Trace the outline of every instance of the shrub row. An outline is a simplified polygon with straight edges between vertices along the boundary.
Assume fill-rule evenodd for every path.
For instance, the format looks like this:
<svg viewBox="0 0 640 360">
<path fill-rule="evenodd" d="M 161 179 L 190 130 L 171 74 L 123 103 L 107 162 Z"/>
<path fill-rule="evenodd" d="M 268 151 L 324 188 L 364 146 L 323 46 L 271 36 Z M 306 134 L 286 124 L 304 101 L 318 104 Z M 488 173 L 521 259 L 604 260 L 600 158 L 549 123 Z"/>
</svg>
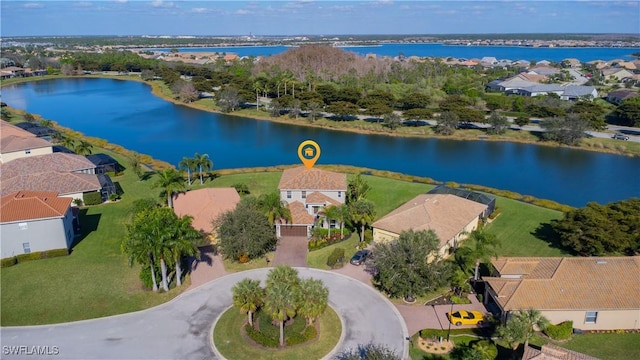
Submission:
<svg viewBox="0 0 640 360">
<path fill-rule="evenodd" d="M 431 329 L 422 329 L 419 333 L 420 337 L 424 339 L 436 339 L 440 337 L 446 338 L 447 334 L 449 330 Z M 449 331 L 451 335 L 477 335 L 477 329 L 467 328 L 457 329 L 459 328 L 453 328 Z"/>
<path fill-rule="evenodd" d="M 249 324 L 245 324 L 245 330 L 246 334 L 254 341 L 259 344 L 266 347 L 277 348 L 279 345 L 279 339 L 275 339 L 267 336 L 252 327 Z"/>
<path fill-rule="evenodd" d="M 85 205 L 98 205 L 102 203 L 102 196 L 100 192 L 90 192 L 92 193 L 88 193 L 84 194 L 84 201 Z"/>
<path fill-rule="evenodd" d="M 334 268 L 338 263 L 342 263 L 344 259 L 345 250 L 342 248 L 335 248 L 328 257 L 327 262 L 327 266 Z"/>
<path fill-rule="evenodd" d="M 346 231 L 344 237 L 341 237 L 339 230 L 333 233 L 329 237 L 327 234 L 326 229 L 321 229 L 325 231 L 325 235 L 319 234 L 320 237 L 316 239 L 311 238 L 308 242 L 308 247 L 309 251 L 317 250 L 343 241 L 349 238 L 351 233 Z"/>
<path fill-rule="evenodd" d="M 572 333 L 573 329 L 573 321 L 566 321 L 556 325 L 550 324 L 543 331 L 546 335 L 555 340 L 564 340 L 569 339 Z"/>
<path fill-rule="evenodd" d="M 289 346 L 305 343 L 314 339 L 317 337 L 317 332 L 315 326 L 308 326 L 300 333 L 295 333 L 288 335 L 285 341 L 286 345 Z"/>
<path fill-rule="evenodd" d="M 9 267 L 22 262 L 42 259 L 58 257 L 63 256 L 67 256 L 69 253 L 68 249 L 64 248 L 65 249 L 56 249 L 38 252 L 34 252 L 27 254 L 22 254 L 1 260 L 1 268 Z"/>
</svg>

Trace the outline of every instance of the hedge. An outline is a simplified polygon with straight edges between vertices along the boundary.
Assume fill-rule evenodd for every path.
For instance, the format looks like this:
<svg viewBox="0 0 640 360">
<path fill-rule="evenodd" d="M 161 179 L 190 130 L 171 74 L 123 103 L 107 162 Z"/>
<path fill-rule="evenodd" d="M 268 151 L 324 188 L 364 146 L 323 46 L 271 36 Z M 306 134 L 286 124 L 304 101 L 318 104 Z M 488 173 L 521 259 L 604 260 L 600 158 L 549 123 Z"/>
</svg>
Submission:
<svg viewBox="0 0 640 360">
<path fill-rule="evenodd" d="M 569 339 L 572 333 L 573 329 L 573 321 L 566 321 L 556 325 L 551 324 L 547 326 L 543 331 L 546 335 L 555 340 L 564 340 Z"/>
<path fill-rule="evenodd" d="M 328 257 L 327 262 L 327 266 L 333 268 L 339 263 L 341 263 L 344 258 L 345 249 L 341 248 L 335 248 Z"/>
<path fill-rule="evenodd" d="M 92 193 L 88 193 L 84 194 L 84 201 L 85 205 L 98 205 L 102 203 L 102 194 L 99 192 L 90 192 Z"/>
<path fill-rule="evenodd" d="M 2 259 L 1 266 L 2 268 L 9 267 L 22 262 L 42 259 L 58 257 L 63 256 L 67 256 L 69 253 L 68 249 L 65 248 L 61 249 L 55 249 L 39 252 L 34 252 L 27 254 L 21 254 L 13 257 Z"/>
<path fill-rule="evenodd" d="M 17 257 L 13 256 L 13 257 L 1 259 L 1 268 L 9 267 L 14 265 L 17 264 Z"/>
<path fill-rule="evenodd" d="M 317 332 L 315 326 L 307 326 L 301 333 L 297 333 L 289 334 L 285 341 L 286 345 L 289 346 L 300 344 L 313 340 L 317 337 Z"/>
<path fill-rule="evenodd" d="M 267 336 L 258 331 L 248 324 L 245 324 L 245 330 L 246 334 L 254 341 L 259 344 L 266 347 L 277 348 L 279 345 L 279 339 L 274 339 Z"/>
</svg>

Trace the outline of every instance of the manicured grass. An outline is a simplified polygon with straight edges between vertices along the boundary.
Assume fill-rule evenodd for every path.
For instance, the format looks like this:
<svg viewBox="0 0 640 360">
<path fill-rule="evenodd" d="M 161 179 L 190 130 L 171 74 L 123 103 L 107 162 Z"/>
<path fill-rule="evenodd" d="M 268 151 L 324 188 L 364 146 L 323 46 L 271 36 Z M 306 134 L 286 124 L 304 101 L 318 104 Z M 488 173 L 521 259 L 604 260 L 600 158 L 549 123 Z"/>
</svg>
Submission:
<svg viewBox="0 0 640 360">
<path fill-rule="evenodd" d="M 434 188 L 433 185 L 396 180 L 381 177 L 371 176 L 362 176 L 371 187 L 367 198 L 375 203 L 376 207 L 376 219 L 379 219 L 409 200 L 420 194 L 425 193 Z"/>
<path fill-rule="evenodd" d="M 227 259 L 223 259 L 224 266 L 226 271 L 231 272 L 238 272 L 260 268 L 265 267 L 268 265 L 272 264 L 275 252 L 268 252 L 264 257 L 256 259 L 250 260 L 249 262 L 242 264 L 238 262 Z M 267 263 L 266 257 L 270 261 Z"/>
<path fill-rule="evenodd" d="M 640 359 L 640 333 L 630 333 L 626 334 L 593 334 L 573 335 L 571 340 L 566 343 L 559 343 L 558 346 L 583 353 L 605 360 L 630 359 Z"/>
<path fill-rule="evenodd" d="M 496 235 L 501 242 L 501 247 L 497 249 L 498 255 L 503 256 L 569 256 L 566 252 L 549 244 L 548 242 L 541 239 L 543 236 L 539 234 L 536 237 L 536 232 L 539 227 L 543 233 L 547 233 L 547 227 L 541 227 L 541 224 L 548 224 L 553 219 L 558 219 L 562 217 L 561 212 L 535 206 L 507 198 L 497 197 L 496 206 L 502 209 L 501 213 L 492 223 L 487 225 L 487 231 Z"/>
<path fill-rule="evenodd" d="M 319 250 L 311 251 L 307 254 L 307 263 L 310 267 L 328 270 L 330 267 L 326 264 L 328 257 L 332 251 L 336 248 L 343 248 L 345 251 L 345 263 L 348 262 L 351 257 L 356 251 L 355 249 L 359 241 L 359 237 L 355 231 L 348 239 L 336 244 L 328 246 Z"/>
<path fill-rule="evenodd" d="M 211 181 L 204 182 L 206 183 L 202 187 L 197 179 L 191 188 L 195 189 L 203 187 L 233 187 L 234 184 L 243 183 L 247 185 L 251 195 L 258 196 L 265 193 L 278 192 L 277 188 L 282 174 L 281 172 L 265 172 L 261 173 L 235 174 L 227 175 L 223 175 Z"/>
<path fill-rule="evenodd" d="M 320 331 L 320 336 L 318 340 L 312 344 L 297 346 L 280 350 L 275 350 L 259 348 L 251 345 L 242 337 L 241 328 L 247 318 L 246 314 L 238 312 L 238 309 L 232 307 L 225 312 L 219 319 L 215 326 L 213 333 L 213 337 L 215 345 L 219 352 L 226 358 L 241 360 L 246 359 L 250 360 L 263 359 L 280 359 L 278 360 L 290 359 L 294 360 L 301 359 L 320 359 L 331 351 L 335 346 L 340 338 L 342 331 L 341 321 L 335 311 L 329 307 L 319 319 Z"/>
</svg>

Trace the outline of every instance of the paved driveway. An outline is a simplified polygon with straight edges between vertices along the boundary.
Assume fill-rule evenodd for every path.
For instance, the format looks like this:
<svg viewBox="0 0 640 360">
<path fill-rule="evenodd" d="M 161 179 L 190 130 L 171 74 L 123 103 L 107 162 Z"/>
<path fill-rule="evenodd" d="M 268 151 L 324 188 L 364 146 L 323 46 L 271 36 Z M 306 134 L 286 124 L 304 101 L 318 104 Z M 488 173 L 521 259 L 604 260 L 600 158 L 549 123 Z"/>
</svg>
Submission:
<svg viewBox="0 0 640 360">
<path fill-rule="evenodd" d="M 59 355 L 39 358 L 84 359 L 221 359 L 213 352 L 210 344 L 212 325 L 217 317 L 231 305 L 231 287 L 245 277 L 264 280 L 269 269 L 264 268 L 224 276 L 181 295 L 172 301 L 144 311 L 103 318 L 64 324 L 27 327 L 5 327 L 0 329 L 0 335 L 3 346 L 58 346 Z M 342 340 L 335 351 L 340 351 L 372 342 L 386 345 L 404 358 L 408 358 L 407 329 L 398 311 L 388 300 L 371 288 L 352 278 L 322 270 L 298 268 L 301 277 L 311 277 L 323 280 L 330 290 L 329 302 L 342 318 L 343 324 Z M 19 355 L 8 355 L 3 352 L 2 359 L 35 359 L 39 357 L 23 353 Z"/>
<path fill-rule="evenodd" d="M 307 267 L 306 259 L 308 251 L 308 239 L 305 237 L 284 236 L 279 239 L 277 245 L 273 262 L 273 266 L 282 265 L 289 265 L 293 267 Z"/>
</svg>

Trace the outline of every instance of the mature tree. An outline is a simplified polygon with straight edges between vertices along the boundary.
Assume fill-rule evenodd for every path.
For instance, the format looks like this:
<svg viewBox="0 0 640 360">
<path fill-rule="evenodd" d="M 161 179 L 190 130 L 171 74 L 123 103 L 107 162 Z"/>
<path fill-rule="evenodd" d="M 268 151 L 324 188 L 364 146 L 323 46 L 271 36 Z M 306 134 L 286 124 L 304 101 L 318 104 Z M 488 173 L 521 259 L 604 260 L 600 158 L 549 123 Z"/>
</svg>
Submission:
<svg viewBox="0 0 640 360">
<path fill-rule="evenodd" d="M 529 341 L 533 336 L 535 332 L 535 329 L 544 330 L 549 324 L 549 320 L 544 317 L 539 310 L 531 308 L 519 311 L 515 314 L 524 325 L 526 330 L 525 336 L 525 340 L 524 345 L 525 349 L 528 347 Z"/>
<path fill-rule="evenodd" d="M 334 114 L 339 120 L 346 120 L 348 117 L 353 116 L 359 113 L 359 109 L 358 106 L 350 102 L 342 101 L 337 101 L 327 106 L 327 111 Z"/>
<path fill-rule="evenodd" d="M 219 245 L 225 258 L 238 261 L 241 256 L 246 256 L 250 259 L 254 259 L 262 256 L 267 252 L 273 249 L 277 241 L 273 227 L 266 216 L 256 208 L 255 204 L 248 202 L 242 202 L 237 205 L 235 210 L 227 212 L 218 219 L 214 221 L 218 230 L 219 240 Z"/>
<path fill-rule="evenodd" d="M 160 187 L 162 190 L 162 195 L 167 197 L 167 206 L 172 209 L 173 205 L 173 195 L 185 189 L 183 176 L 179 172 L 172 168 L 168 168 L 163 171 L 157 173 L 157 179 L 153 186 L 155 188 Z"/>
<path fill-rule="evenodd" d="M 313 325 L 314 321 L 325 311 L 328 304 L 328 296 L 329 292 L 328 289 L 321 280 L 308 278 L 301 281 L 299 285 L 301 298 L 298 314 L 306 317 L 308 325 Z"/>
<path fill-rule="evenodd" d="M 321 113 L 323 106 L 321 102 L 311 101 L 306 104 L 306 110 L 308 113 L 308 118 L 310 122 L 314 122 L 321 114 Z"/>
<path fill-rule="evenodd" d="M 640 127 L 640 97 L 636 97 L 638 98 L 627 99 L 622 102 L 614 112 L 620 121 L 621 125 Z"/>
<path fill-rule="evenodd" d="M 417 125 L 419 120 L 424 120 L 433 118 L 433 112 L 431 109 L 421 108 L 415 108 L 403 111 L 402 114 L 405 120 L 413 120 L 413 123 Z"/>
<path fill-rule="evenodd" d="M 395 130 L 402 122 L 402 118 L 396 113 L 392 112 L 385 115 L 384 116 L 384 122 L 385 126 L 386 126 L 392 130 Z"/>
<path fill-rule="evenodd" d="M 366 345 L 360 345 L 355 349 L 349 349 L 344 351 L 340 353 L 336 356 L 336 360 L 401 360 L 401 357 L 393 351 L 384 345 L 370 343 Z"/>
<path fill-rule="evenodd" d="M 583 256 L 596 256 L 625 254 L 632 255 L 640 253 L 640 212 L 640 198 L 633 198 L 603 205 L 593 202 L 588 203 L 587 206 L 567 212 L 562 219 L 552 221 L 551 226 L 559 238 L 561 245 Z"/>
<path fill-rule="evenodd" d="M 501 339 L 507 343 L 510 348 L 514 351 L 514 358 L 515 356 L 515 350 L 517 350 L 518 346 L 525 341 L 528 333 L 527 325 L 517 316 L 513 316 L 508 319 L 505 325 L 499 326 L 496 333 Z"/>
<path fill-rule="evenodd" d="M 198 166 L 197 161 L 197 159 L 193 158 L 183 157 L 183 159 L 179 162 L 178 167 L 187 171 L 188 179 L 188 185 L 190 186 L 192 185 L 191 178 L 191 173 L 196 170 Z"/>
<path fill-rule="evenodd" d="M 437 124 L 434 129 L 435 132 L 442 135 L 452 135 L 457 127 L 460 121 L 458 116 L 456 113 L 449 111 L 445 111 L 440 114 L 437 120 Z"/>
<path fill-rule="evenodd" d="M 486 131 L 490 134 L 497 135 L 501 135 L 505 133 L 509 126 L 509 122 L 507 118 L 495 112 L 493 112 L 486 121 L 491 127 Z"/>
<path fill-rule="evenodd" d="M 273 320 L 278 321 L 280 328 L 280 346 L 284 346 L 284 322 L 289 318 L 295 316 L 300 303 L 301 296 L 299 287 L 300 281 L 296 270 L 288 266 L 278 266 L 269 272 L 267 276 L 266 296 L 264 302 L 264 308 L 269 313 Z"/>
<path fill-rule="evenodd" d="M 213 163 L 210 158 L 208 154 L 203 154 L 195 153 L 194 157 L 194 161 L 198 169 L 199 173 L 200 180 L 201 186 L 203 183 L 203 172 L 206 171 L 210 171 L 213 167 Z"/>
<path fill-rule="evenodd" d="M 588 122 L 584 120 L 577 114 L 570 114 L 566 116 L 547 119 L 541 122 L 540 126 L 546 130 L 544 137 L 562 144 L 571 145 L 577 145 L 585 136 L 585 132 L 589 127 Z"/>
<path fill-rule="evenodd" d="M 605 130 L 607 126 L 604 116 L 606 112 L 604 108 L 596 103 L 591 101 L 582 100 L 575 103 L 569 110 L 570 113 L 574 113 L 579 115 L 582 119 L 586 121 L 592 129 L 597 130 Z"/>
<path fill-rule="evenodd" d="M 529 116 L 521 115 L 514 119 L 514 123 L 519 126 L 522 127 L 529 124 L 530 120 Z"/>
<path fill-rule="evenodd" d="M 28 122 L 35 122 L 36 120 L 35 116 L 32 114 L 28 112 L 26 112 L 23 117 L 24 120 Z"/>
<path fill-rule="evenodd" d="M 194 83 L 190 81 L 185 81 L 183 82 L 182 82 L 179 89 L 178 94 L 182 101 L 186 103 L 190 103 L 198 99 L 199 95 L 199 94 L 195 87 Z"/>
<path fill-rule="evenodd" d="M 340 211 L 342 211 L 342 209 L 338 206 L 334 205 L 330 205 L 327 207 L 325 207 L 322 211 L 320 220 L 324 221 L 325 219 L 328 225 L 328 235 L 331 236 L 331 221 L 333 220 L 340 221 L 339 219 L 341 216 Z"/>
<path fill-rule="evenodd" d="M 404 110 L 415 109 L 426 108 L 430 104 L 430 100 L 429 96 L 421 93 L 411 92 L 402 99 L 402 107 Z"/>
<path fill-rule="evenodd" d="M 375 217 L 375 205 L 372 201 L 365 199 L 361 199 L 351 203 L 347 206 L 349 207 L 350 219 L 352 225 L 357 228 L 360 234 L 360 242 L 364 241 L 365 228 L 370 225 L 373 221 Z"/>
<path fill-rule="evenodd" d="M 271 192 L 273 193 L 263 194 L 257 199 L 257 205 L 260 210 L 266 215 L 268 219 L 270 224 L 274 225 L 276 220 L 285 220 L 290 223 L 292 219 L 291 213 L 287 206 L 286 202 L 281 200 L 279 192 Z"/>
<path fill-rule="evenodd" d="M 10 120 L 12 117 L 13 116 L 10 111 L 4 108 L 3 107 L 0 111 L 0 119 L 6 121 L 10 121 Z"/>
<path fill-rule="evenodd" d="M 412 298 L 416 296 L 420 296 L 445 284 L 450 277 L 450 265 L 440 259 L 438 253 L 440 240 L 432 230 L 416 232 L 412 230 L 401 233 L 398 239 L 388 242 L 377 243 L 372 251 L 376 254 L 371 264 L 367 265 L 375 274 L 374 278 L 380 288 L 392 297 L 399 297 Z"/>
<path fill-rule="evenodd" d="M 122 252 L 128 256 L 129 264 L 131 267 L 135 261 L 141 265 L 150 267 L 153 287 L 154 292 L 158 291 L 158 285 L 155 276 L 155 269 L 156 267 L 154 255 L 154 244 L 156 240 L 153 225 L 148 220 L 150 210 L 146 210 L 136 213 L 131 224 L 126 224 L 127 235 L 123 240 L 121 246 Z"/>
<path fill-rule="evenodd" d="M 264 299 L 265 293 L 264 289 L 260 287 L 260 281 L 246 278 L 235 284 L 232 289 L 233 297 L 233 303 L 235 307 L 239 308 L 240 312 L 248 314 L 248 323 L 253 327 L 253 314 L 262 304 Z"/>
<path fill-rule="evenodd" d="M 238 90 L 233 88 L 226 88 L 219 93 L 217 98 L 218 98 L 217 104 L 223 112 L 231 112 L 235 111 L 238 107 L 240 103 L 240 98 Z"/>
<path fill-rule="evenodd" d="M 128 158 L 128 163 L 133 170 L 134 172 L 137 176 L 139 180 L 141 180 L 143 176 L 144 172 L 143 172 L 140 154 L 136 152 L 131 152 L 129 157 Z"/>
<path fill-rule="evenodd" d="M 301 107 L 302 105 L 301 101 L 297 99 L 294 99 L 291 104 L 290 107 L 289 112 L 289 116 L 290 118 L 294 118 L 297 120 L 302 111 Z"/>
<path fill-rule="evenodd" d="M 287 285 L 292 288 L 298 288 L 300 284 L 299 271 L 287 265 L 281 265 L 275 267 L 268 273 L 266 281 L 266 286 L 268 287 L 276 284 L 283 283 Z"/>
<path fill-rule="evenodd" d="M 74 151 L 78 154 L 83 155 L 88 155 L 92 153 L 93 146 L 88 142 L 84 140 L 80 140 L 80 141 L 76 143 L 74 147 Z"/>
<path fill-rule="evenodd" d="M 482 262 L 486 263 L 490 261 L 491 256 L 497 257 L 496 248 L 500 246 L 500 242 L 494 234 L 486 232 L 484 229 L 478 229 L 470 233 L 468 240 L 466 242 L 464 247 L 459 248 L 456 252 L 455 257 L 458 262 L 464 264 L 473 263 L 473 277 L 475 283 L 479 278 L 479 267 Z M 468 270 L 468 266 L 463 266 Z"/>
<path fill-rule="evenodd" d="M 198 252 L 197 244 L 202 240 L 202 234 L 193 228 L 192 223 L 193 218 L 189 216 L 185 216 L 176 218 L 171 227 L 172 233 L 168 243 L 169 248 L 173 256 L 173 263 L 175 264 L 176 276 L 176 284 L 178 287 L 182 285 L 182 258 L 185 256 L 195 256 Z"/>
<path fill-rule="evenodd" d="M 348 182 L 346 197 L 346 203 L 347 205 L 357 201 L 365 199 L 368 193 L 371 189 L 370 185 L 367 182 L 359 172 Z"/>
</svg>

